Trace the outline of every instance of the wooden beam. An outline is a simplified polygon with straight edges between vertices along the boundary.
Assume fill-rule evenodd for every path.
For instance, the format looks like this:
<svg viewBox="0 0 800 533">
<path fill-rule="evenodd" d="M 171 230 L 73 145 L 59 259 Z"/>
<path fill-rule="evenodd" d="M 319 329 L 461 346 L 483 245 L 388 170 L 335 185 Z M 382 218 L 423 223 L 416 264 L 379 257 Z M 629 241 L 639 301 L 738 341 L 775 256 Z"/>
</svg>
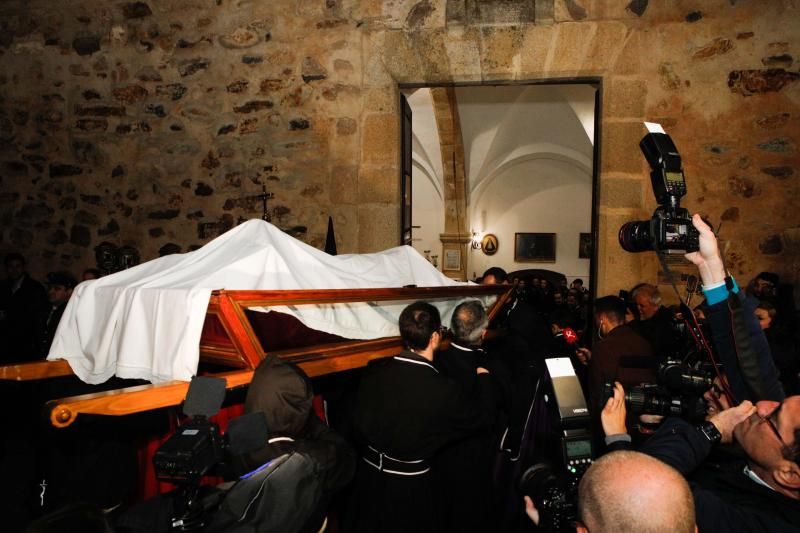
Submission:
<svg viewBox="0 0 800 533">
<path fill-rule="evenodd" d="M 30 381 L 63 376 L 72 375 L 71 368 L 66 360 L 56 360 L 54 361 L 39 361 L 13 364 L 0 366 L 0 380 L 15 381 Z"/>
<path fill-rule="evenodd" d="M 242 327 L 231 329 L 239 338 L 233 340 L 241 354 L 242 345 L 252 341 L 252 328 L 243 313 L 245 307 L 265 305 L 307 304 L 447 298 L 501 294 L 488 313 L 493 318 L 512 293 L 513 286 L 497 286 L 442 287 L 415 289 L 364 289 L 305 291 L 215 291 L 212 299 L 216 306 L 224 301 L 232 307 L 227 311 L 233 325 L 237 323 Z M 87 414 L 119 416 L 178 405 L 184 400 L 189 382 L 172 381 L 167 383 L 138 386 L 53 400 L 46 404 L 51 423 L 58 428 L 72 424 L 79 414 Z M 386 337 L 372 340 L 353 340 L 272 352 L 271 354 L 299 366 L 311 377 L 362 367 L 372 360 L 399 354 L 403 348 L 400 337 Z M 226 379 L 228 389 L 249 385 L 253 375 L 253 368 L 213 375 Z M 67 363 L 61 361 L 47 363 Z"/>
<path fill-rule="evenodd" d="M 73 423 L 79 414 L 92 414 L 117 416 L 131 414 L 180 404 L 184 400 L 190 382 L 172 381 L 166 383 L 137 386 L 52 400 L 45 404 L 51 423 L 56 427 L 65 427 Z M 248 385 L 252 379 L 253 370 L 244 370 L 219 374 L 214 376 L 226 379 L 228 389 Z"/>
</svg>

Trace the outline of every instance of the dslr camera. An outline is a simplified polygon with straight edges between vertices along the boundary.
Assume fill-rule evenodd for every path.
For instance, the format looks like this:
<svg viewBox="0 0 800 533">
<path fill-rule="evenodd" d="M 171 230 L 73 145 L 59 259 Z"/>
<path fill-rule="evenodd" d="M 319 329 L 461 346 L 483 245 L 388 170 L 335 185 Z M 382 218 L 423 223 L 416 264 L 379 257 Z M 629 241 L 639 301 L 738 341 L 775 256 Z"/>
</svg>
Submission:
<svg viewBox="0 0 800 533">
<path fill-rule="evenodd" d="M 650 220 L 626 222 L 619 230 L 619 242 L 623 249 L 629 252 L 655 251 L 670 254 L 682 254 L 699 250 L 699 233 L 693 225 L 688 211 L 680 206 L 680 200 L 686 193 L 686 183 L 680 156 L 671 138 L 665 133 L 650 132 L 641 140 L 640 147 L 651 168 L 651 183 L 658 206 Z"/>
<path fill-rule="evenodd" d="M 579 482 L 586 470 L 591 466 L 594 456 L 590 427 L 591 423 L 583 392 L 569 357 L 544 359 L 550 379 L 544 382 L 545 392 L 544 396 L 552 433 L 557 439 L 548 439 L 553 446 L 548 450 L 550 460 L 535 463 L 523 472 L 519 481 L 519 489 L 522 494 L 530 496 L 540 514 L 539 530 L 551 532 L 572 532 L 577 518 L 577 502 Z"/>
<path fill-rule="evenodd" d="M 707 410 L 702 395 L 713 386 L 714 370 L 703 364 L 690 365 L 682 361 L 668 360 L 659 365 L 657 375 L 657 383 L 651 383 L 629 388 L 625 393 L 626 408 L 636 415 L 678 416 L 693 422 L 703 421 Z M 614 395 L 614 382 L 606 381 L 603 387 L 603 404 Z"/>
</svg>

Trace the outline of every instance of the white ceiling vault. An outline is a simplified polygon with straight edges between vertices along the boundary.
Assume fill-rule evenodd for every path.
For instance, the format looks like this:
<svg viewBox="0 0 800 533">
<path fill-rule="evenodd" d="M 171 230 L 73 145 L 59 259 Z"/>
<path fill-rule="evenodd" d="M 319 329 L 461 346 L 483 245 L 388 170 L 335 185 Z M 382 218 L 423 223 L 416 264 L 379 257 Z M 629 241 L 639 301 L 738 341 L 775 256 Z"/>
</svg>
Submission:
<svg viewBox="0 0 800 533">
<path fill-rule="evenodd" d="M 592 175 L 592 147 L 594 136 L 594 116 L 595 88 L 588 85 L 565 85 L 513 85 L 457 87 L 455 91 L 462 132 L 468 188 L 468 203 L 474 205 L 482 190 L 509 167 L 537 158 L 559 160 L 575 166 L 585 175 Z M 417 170 L 429 179 L 442 198 L 443 175 L 439 137 L 429 88 L 403 90 L 412 110 L 413 127 L 412 161 Z"/>
</svg>

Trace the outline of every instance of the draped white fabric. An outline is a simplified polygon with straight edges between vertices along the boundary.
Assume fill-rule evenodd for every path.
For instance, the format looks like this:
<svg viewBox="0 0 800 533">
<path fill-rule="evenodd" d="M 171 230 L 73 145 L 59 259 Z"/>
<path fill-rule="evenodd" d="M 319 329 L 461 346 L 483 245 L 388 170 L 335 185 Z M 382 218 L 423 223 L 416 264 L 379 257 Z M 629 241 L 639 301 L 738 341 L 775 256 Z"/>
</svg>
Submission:
<svg viewBox="0 0 800 533">
<path fill-rule="evenodd" d="M 201 331 L 210 294 L 213 289 L 243 290 L 373 288 L 401 287 L 412 284 L 420 287 L 462 285 L 441 274 L 411 247 L 401 246 L 378 253 L 331 256 L 291 237 L 269 223 L 259 220 L 249 220 L 193 252 L 163 257 L 106 277 L 79 284 L 72 295 L 58 328 L 48 359 L 66 359 L 77 376 L 87 383 L 102 383 L 112 376 L 145 379 L 155 383 L 176 379 L 189 380 L 197 371 Z M 400 312 L 409 302 L 378 304 L 367 303 L 281 307 L 273 310 L 292 314 L 311 328 L 353 339 L 367 339 L 398 335 L 397 320 Z M 447 323 L 457 301 L 443 300 L 435 303 L 442 313 L 443 323 Z"/>
</svg>

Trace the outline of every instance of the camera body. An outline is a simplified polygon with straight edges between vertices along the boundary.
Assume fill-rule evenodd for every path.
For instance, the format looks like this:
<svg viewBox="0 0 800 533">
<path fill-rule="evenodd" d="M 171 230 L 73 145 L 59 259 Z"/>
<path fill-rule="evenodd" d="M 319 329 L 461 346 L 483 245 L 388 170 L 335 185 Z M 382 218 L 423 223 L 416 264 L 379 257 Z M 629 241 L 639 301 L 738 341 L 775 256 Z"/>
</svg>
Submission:
<svg viewBox="0 0 800 533">
<path fill-rule="evenodd" d="M 548 463 L 542 462 L 534 465 L 524 471 L 520 480 L 520 489 L 522 493 L 531 497 L 535 504 L 540 516 L 539 528 L 544 531 L 559 532 L 574 531 L 573 523 L 577 520 L 577 510 L 578 488 L 580 476 L 574 475 L 566 475 Z"/>
<path fill-rule="evenodd" d="M 196 483 L 218 463 L 222 460 L 226 448 L 221 434 L 218 425 L 209 421 L 203 416 L 197 416 L 189 423 L 182 426 L 158 449 L 153 458 L 156 475 L 159 480 L 177 484 L 190 483 Z"/>
<path fill-rule="evenodd" d="M 522 494 L 530 496 L 540 513 L 540 530 L 556 532 L 574 531 L 573 524 L 577 517 L 577 495 L 580 479 L 591 465 L 594 456 L 590 428 L 590 418 L 581 386 L 569 357 L 545 359 L 550 379 L 545 382 L 546 390 L 544 397 L 552 425 L 552 432 L 558 436 L 558 450 L 551 454 L 552 460 L 535 463 L 524 471 L 520 478 L 519 487 Z"/>
<path fill-rule="evenodd" d="M 656 251 L 668 253 L 686 253 L 699 250 L 699 233 L 692 223 L 690 215 L 686 209 L 680 208 L 669 210 L 659 206 L 650 220 L 626 222 L 620 229 L 618 237 L 621 247 L 629 252 Z"/>
<path fill-rule="evenodd" d="M 649 383 L 629 388 L 625 393 L 626 408 L 636 415 L 678 416 L 691 421 L 701 421 L 705 416 L 705 403 L 702 394 L 713 386 L 714 370 L 700 364 L 693 366 L 678 360 L 667 360 L 659 365 L 657 373 L 657 383 Z M 614 395 L 614 383 L 607 380 L 603 386 L 603 402 Z"/>
<path fill-rule="evenodd" d="M 629 252 L 656 251 L 666 253 L 686 253 L 699 250 L 699 233 L 692 224 L 690 215 L 686 209 L 680 207 L 680 200 L 687 192 L 686 184 L 680 156 L 672 140 L 667 134 L 650 132 L 641 140 L 640 147 L 651 168 L 651 183 L 658 206 L 650 220 L 628 222 L 621 227 L 619 233 L 619 241 L 622 248 Z"/>
</svg>

